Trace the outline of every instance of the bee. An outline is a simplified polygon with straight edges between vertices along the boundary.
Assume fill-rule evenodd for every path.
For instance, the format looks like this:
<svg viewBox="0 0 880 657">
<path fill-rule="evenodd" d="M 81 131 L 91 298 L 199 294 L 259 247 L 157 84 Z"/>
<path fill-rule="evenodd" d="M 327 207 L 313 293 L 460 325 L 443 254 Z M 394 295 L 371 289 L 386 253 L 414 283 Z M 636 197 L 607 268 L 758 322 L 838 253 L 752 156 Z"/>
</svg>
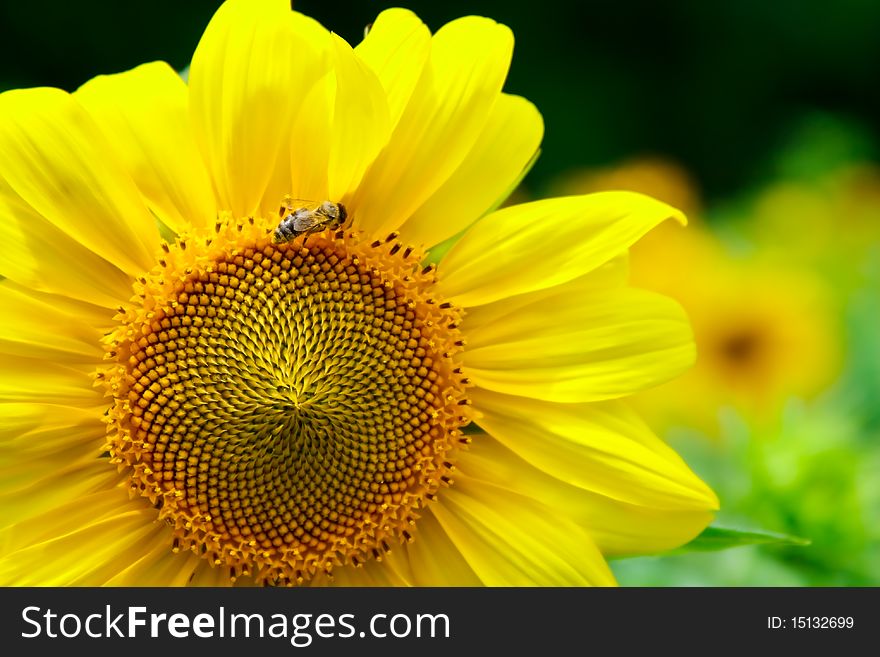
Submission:
<svg viewBox="0 0 880 657">
<path fill-rule="evenodd" d="M 278 212 L 281 219 L 273 234 L 273 242 L 277 244 L 289 242 L 301 235 L 308 235 L 328 229 L 338 229 L 344 225 L 348 216 L 345 207 L 340 203 L 334 203 L 330 201 L 298 207 L 294 205 L 294 199 L 286 196 Z"/>
</svg>

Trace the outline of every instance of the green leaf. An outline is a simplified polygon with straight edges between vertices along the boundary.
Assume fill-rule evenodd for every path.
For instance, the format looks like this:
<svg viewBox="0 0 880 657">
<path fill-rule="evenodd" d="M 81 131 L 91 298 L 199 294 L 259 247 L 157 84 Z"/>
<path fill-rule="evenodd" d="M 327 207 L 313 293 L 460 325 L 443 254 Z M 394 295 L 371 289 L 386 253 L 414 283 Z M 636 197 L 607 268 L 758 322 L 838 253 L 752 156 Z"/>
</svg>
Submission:
<svg viewBox="0 0 880 657">
<path fill-rule="evenodd" d="M 744 546 L 754 545 L 805 546 L 812 542 L 807 539 L 778 533 L 758 531 L 744 531 L 714 526 L 710 526 L 690 542 L 664 554 L 680 554 L 690 552 L 715 551 Z"/>
</svg>

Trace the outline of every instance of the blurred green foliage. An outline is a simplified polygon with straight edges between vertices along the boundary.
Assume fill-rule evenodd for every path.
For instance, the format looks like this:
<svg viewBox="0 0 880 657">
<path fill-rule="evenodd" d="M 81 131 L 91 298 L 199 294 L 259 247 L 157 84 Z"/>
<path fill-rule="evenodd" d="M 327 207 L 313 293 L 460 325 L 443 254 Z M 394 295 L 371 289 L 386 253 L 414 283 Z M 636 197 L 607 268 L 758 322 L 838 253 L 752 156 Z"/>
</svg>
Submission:
<svg viewBox="0 0 880 657">
<path fill-rule="evenodd" d="M 772 545 L 747 547 L 718 553 L 639 558 L 615 562 L 613 567 L 622 584 L 657 586 L 703 585 L 716 586 L 876 586 L 880 581 L 880 491 L 875 473 L 880 472 L 880 436 L 873 434 L 871 441 L 861 440 L 857 424 L 827 404 L 811 410 L 793 402 L 780 432 L 770 435 L 754 435 L 742 421 L 731 422 L 723 450 L 696 436 L 679 436 L 672 442 L 686 458 L 715 488 L 723 504 L 718 523 L 725 526 L 769 529 L 810 539 L 809 546 Z"/>
</svg>

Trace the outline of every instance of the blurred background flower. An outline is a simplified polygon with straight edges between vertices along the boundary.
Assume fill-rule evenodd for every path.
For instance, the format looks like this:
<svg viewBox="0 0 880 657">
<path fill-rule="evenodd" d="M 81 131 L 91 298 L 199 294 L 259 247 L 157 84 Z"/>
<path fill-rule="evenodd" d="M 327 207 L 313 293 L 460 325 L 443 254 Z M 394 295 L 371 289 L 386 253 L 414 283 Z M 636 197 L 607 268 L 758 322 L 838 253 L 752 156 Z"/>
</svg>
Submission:
<svg viewBox="0 0 880 657">
<path fill-rule="evenodd" d="M 810 546 L 759 545 L 720 552 L 619 560 L 613 566 L 621 583 L 671 585 L 880 585 L 880 166 L 877 146 L 880 133 L 880 39 L 880 3 L 864 0 L 817 3 L 742 1 L 734 3 L 634 0 L 611 3 L 547 0 L 538 6 L 492 0 L 457 3 L 300 0 L 295 6 L 355 42 L 380 9 L 400 3 L 414 10 L 434 29 L 464 12 L 493 16 L 517 34 L 517 52 L 506 89 L 532 99 L 541 109 L 548 127 L 541 156 L 517 193 L 516 201 L 595 189 L 629 189 L 645 192 L 685 210 L 691 226 L 664 225 L 633 249 L 630 261 L 632 283 L 676 297 L 692 318 L 699 350 L 698 364 L 685 378 L 642 395 L 641 410 L 721 497 L 720 525 L 805 537 Z M 66 5 L 35 0 L 0 5 L 0 89 L 44 84 L 73 90 L 93 75 L 120 71 L 152 59 L 164 59 L 182 70 L 219 1 L 109 5 L 92 0 Z"/>
<path fill-rule="evenodd" d="M 719 430 L 719 412 L 729 405 L 756 423 L 772 422 L 791 395 L 810 398 L 828 386 L 839 371 L 840 333 L 829 283 L 806 263 L 779 261 L 769 257 L 777 242 L 757 243 L 746 254 L 738 254 L 703 219 L 699 194 L 687 172 L 673 163 L 653 158 L 628 161 L 614 168 L 569 174 L 556 186 L 559 193 L 579 193 L 610 189 L 627 189 L 644 192 L 687 210 L 691 221 L 687 230 L 668 222 L 638 242 L 630 251 L 630 277 L 633 285 L 659 291 L 678 300 L 691 318 L 699 351 L 696 366 L 675 381 L 640 394 L 638 404 L 657 427 L 669 427 L 681 424 L 717 437 Z"/>
</svg>

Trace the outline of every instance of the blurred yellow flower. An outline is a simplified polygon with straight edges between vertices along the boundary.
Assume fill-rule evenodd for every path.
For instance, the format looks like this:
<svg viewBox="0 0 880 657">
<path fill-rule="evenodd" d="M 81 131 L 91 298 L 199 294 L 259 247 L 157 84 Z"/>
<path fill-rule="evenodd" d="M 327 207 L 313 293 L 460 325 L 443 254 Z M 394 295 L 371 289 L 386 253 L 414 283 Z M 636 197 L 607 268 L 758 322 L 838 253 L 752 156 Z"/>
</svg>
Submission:
<svg viewBox="0 0 880 657">
<path fill-rule="evenodd" d="M 3 231 L 0 393 L 0 583 L 40 585 L 322 584 L 363 585 L 608 585 L 614 582 L 603 555 L 646 553 L 680 545 L 704 529 L 718 503 L 714 495 L 619 399 L 678 374 L 694 360 L 691 330 L 679 306 L 661 295 L 625 286 L 627 247 L 655 225 L 680 214 L 662 203 L 633 193 L 607 193 L 541 201 L 487 213 L 533 157 L 542 136 L 542 118 L 528 101 L 501 92 L 514 41 L 507 27 L 473 16 L 449 23 L 432 36 L 415 14 L 397 8 L 382 13 L 357 49 L 279 0 L 230 0 L 219 9 L 194 54 L 188 88 L 167 65 L 156 63 L 92 80 L 72 95 L 53 89 L 19 90 L 0 95 L 0 225 Z M 436 266 L 423 266 L 425 250 L 467 229 Z M 305 234 L 273 240 L 280 218 Z M 285 196 L 328 204 L 281 207 Z"/>
<path fill-rule="evenodd" d="M 808 271 L 775 266 L 754 260 L 731 258 L 706 232 L 694 234 L 665 230 L 663 235 L 633 248 L 631 284 L 659 291 L 668 290 L 683 305 L 693 324 L 698 353 L 695 367 L 679 379 L 638 395 L 634 401 L 651 419 L 661 425 L 679 424 L 697 428 L 711 435 L 718 433 L 718 411 L 731 406 L 758 423 L 774 419 L 789 396 L 811 397 L 828 386 L 840 370 L 839 330 L 836 325 L 835 307 L 822 280 Z"/>
<path fill-rule="evenodd" d="M 774 249 L 762 242 L 751 255 L 735 258 L 698 218 L 685 229 L 668 222 L 647 235 L 630 249 L 630 284 L 669 295 L 680 302 L 692 321 L 698 353 L 695 367 L 674 381 L 636 395 L 633 402 L 657 426 L 684 425 L 716 436 L 720 411 L 727 407 L 735 408 L 754 421 L 772 420 L 790 396 L 810 397 L 828 386 L 839 371 L 841 351 L 836 308 L 828 285 L 818 272 L 769 258 Z M 678 166 L 653 159 L 631 161 L 613 169 L 582 173 L 570 179 L 580 183 L 567 191 L 589 192 L 601 185 L 647 193 L 669 202 L 685 203 L 692 208 L 700 207 L 699 195 L 687 176 Z M 786 235 L 795 232 L 792 219 L 805 216 L 789 206 Z M 803 232 L 815 226 L 807 216 Z M 774 246 L 783 250 L 787 245 L 781 242 Z"/>
</svg>

